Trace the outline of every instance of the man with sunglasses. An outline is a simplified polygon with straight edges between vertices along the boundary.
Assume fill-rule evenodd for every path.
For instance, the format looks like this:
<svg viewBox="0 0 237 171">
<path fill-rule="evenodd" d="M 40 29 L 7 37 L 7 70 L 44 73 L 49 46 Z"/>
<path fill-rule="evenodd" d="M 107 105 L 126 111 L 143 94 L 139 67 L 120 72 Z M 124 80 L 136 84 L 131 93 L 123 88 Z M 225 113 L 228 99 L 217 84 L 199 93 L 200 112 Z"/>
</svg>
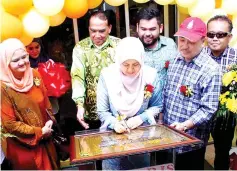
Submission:
<svg viewBox="0 0 237 171">
<path fill-rule="evenodd" d="M 219 64 L 221 68 L 223 73 L 226 72 L 227 65 L 233 64 L 237 62 L 237 49 L 234 49 L 228 46 L 232 36 L 231 32 L 233 27 L 231 20 L 226 16 L 222 15 L 218 15 L 213 17 L 208 21 L 207 26 L 207 45 L 206 50 L 209 55 Z M 215 151 L 215 155 L 214 166 L 215 170 L 229 170 L 229 152 L 232 145 L 232 140 L 234 135 L 236 120 L 233 115 L 229 115 L 231 116 L 214 117 L 212 128 L 212 136 L 214 140 Z"/>
</svg>

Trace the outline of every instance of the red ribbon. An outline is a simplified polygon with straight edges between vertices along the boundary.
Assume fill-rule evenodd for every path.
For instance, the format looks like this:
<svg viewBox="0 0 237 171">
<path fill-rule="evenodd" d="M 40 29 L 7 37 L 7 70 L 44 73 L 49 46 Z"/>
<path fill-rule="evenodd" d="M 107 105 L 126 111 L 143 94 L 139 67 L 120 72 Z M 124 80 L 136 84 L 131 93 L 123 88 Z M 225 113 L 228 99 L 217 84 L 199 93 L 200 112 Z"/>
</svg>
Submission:
<svg viewBox="0 0 237 171">
<path fill-rule="evenodd" d="M 38 66 L 38 70 L 40 73 L 47 90 L 48 96 L 60 97 L 61 95 L 65 94 L 68 89 L 71 88 L 71 79 L 70 74 L 66 69 L 64 65 L 60 63 L 55 63 L 54 61 L 50 60 L 44 63 L 39 63 Z"/>
</svg>

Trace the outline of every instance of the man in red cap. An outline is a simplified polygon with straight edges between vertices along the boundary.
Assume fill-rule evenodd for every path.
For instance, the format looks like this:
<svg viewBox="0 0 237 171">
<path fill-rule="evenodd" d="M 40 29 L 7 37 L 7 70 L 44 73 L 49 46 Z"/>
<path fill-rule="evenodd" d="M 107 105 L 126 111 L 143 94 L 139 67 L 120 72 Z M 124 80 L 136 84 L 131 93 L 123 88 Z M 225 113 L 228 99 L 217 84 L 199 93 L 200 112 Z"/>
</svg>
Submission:
<svg viewBox="0 0 237 171">
<path fill-rule="evenodd" d="M 204 170 L 204 162 L 206 147 L 210 132 L 209 124 L 214 114 L 218 107 L 219 98 L 221 86 L 221 71 L 219 66 L 206 52 L 203 48 L 203 45 L 207 31 L 205 23 L 200 19 L 195 17 L 191 17 L 184 20 L 175 36 L 178 36 L 178 47 L 179 53 L 176 57 L 173 63 L 170 64 L 167 75 L 167 82 L 164 91 L 164 123 L 169 125 L 180 131 L 183 131 L 203 141 L 203 143 L 195 146 L 182 147 L 177 149 L 177 154 L 175 170 Z"/>
</svg>

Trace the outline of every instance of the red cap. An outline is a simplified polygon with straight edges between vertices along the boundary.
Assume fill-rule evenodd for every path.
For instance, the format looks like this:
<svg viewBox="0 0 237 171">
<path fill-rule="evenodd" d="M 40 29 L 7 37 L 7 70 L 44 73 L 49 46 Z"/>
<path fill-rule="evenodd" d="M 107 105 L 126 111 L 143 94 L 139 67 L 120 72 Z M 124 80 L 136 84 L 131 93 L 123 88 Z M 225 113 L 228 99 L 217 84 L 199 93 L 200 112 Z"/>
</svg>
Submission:
<svg viewBox="0 0 237 171">
<path fill-rule="evenodd" d="M 200 18 L 194 17 L 188 17 L 190 18 L 185 19 L 180 26 L 179 30 L 176 32 L 174 36 L 180 36 L 186 38 L 192 42 L 196 42 L 201 39 L 201 38 L 206 36 L 207 30 L 206 25 Z"/>
</svg>

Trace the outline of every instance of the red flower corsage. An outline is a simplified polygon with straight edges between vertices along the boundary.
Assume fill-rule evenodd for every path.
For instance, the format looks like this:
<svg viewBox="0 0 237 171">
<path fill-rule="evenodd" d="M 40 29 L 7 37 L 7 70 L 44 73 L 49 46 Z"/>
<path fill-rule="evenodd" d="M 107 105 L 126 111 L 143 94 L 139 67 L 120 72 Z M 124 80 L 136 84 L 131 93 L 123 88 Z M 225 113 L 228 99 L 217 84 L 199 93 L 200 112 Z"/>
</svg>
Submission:
<svg viewBox="0 0 237 171">
<path fill-rule="evenodd" d="M 154 90 L 154 88 L 151 84 L 147 84 L 145 87 L 144 91 L 144 95 L 145 99 L 147 99 L 151 97 Z"/>
<path fill-rule="evenodd" d="M 171 61 L 166 61 L 165 63 L 165 67 L 164 68 L 168 69 L 170 62 Z"/>
<path fill-rule="evenodd" d="M 183 93 L 184 96 L 191 97 L 193 93 L 192 94 L 192 90 L 187 86 L 183 85 L 180 87 L 180 92 Z"/>
</svg>

